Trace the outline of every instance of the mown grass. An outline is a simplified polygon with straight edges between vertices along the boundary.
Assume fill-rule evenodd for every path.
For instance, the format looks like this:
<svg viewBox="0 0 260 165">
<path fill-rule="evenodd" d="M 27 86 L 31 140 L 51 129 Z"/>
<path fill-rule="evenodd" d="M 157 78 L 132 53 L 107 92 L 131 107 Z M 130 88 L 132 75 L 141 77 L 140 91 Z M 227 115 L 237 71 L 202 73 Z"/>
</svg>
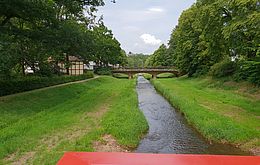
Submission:
<svg viewBox="0 0 260 165">
<path fill-rule="evenodd" d="M 121 79 L 128 79 L 128 75 L 127 74 L 115 73 L 114 72 L 113 77 L 115 77 Z"/>
<path fill-rule="evenodd" d="M 176 77 L 174 74 L 170 73 L 162 73 L 158 75 L 157 74 L 157 78 L 171 78 Z"/>
<path fill-rule="evenodd" d="M 207 79 L 199 79 L 180 78 L 176 79 L 158 79 L 152 81 L 158 91 L 159 91 L 178 109 L 182 112 L 190 123 L 207 138 L 212 141 L 226 143 L 228 143 L 239 146 L 245 150 L 255 152 L 255 154 L 259 154 L 260 144 L 260 97 L 257 97 L 257 94 L 253 95 L 249 93 L 248 94 L 230 86 L 230 88 L 222 82 L 222 86 L 220 81 L 216 81 Z"/>
<path fill-rule="evenodd" d="M 64 86 L 13 96 L 4 97 L 0 98 L 0 157 L 0 164 L 20 161 L 25 159 L 28 164 L 55 164 L 65 151 L 93 151 L 92 142 L 99 139 L 103 134 L 111 134 L 118 140 L 119 144 L 129 147 L 136 147 L 142 135 L 148 128 L 145 118 L 139 109 L 135 89 L 135 84 L 134 80 L 121 80 L 110 77 L 100 77 L 100 78 L 83 83 Z"/>
</svg>

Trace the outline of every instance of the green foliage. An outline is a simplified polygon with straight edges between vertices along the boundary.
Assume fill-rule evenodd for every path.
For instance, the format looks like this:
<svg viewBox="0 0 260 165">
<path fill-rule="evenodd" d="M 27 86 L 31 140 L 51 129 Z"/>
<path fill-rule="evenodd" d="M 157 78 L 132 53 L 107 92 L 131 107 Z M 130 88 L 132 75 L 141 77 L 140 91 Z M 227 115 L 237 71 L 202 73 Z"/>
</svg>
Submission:
<svg viewBox="0 0 260 165">
<path fill-rule="evenodd" d="M 197 3 L 187 10 L 183 12 L 179 20 L 179 24 L 173 31 L 171 38 L 169 42 L 169 49 L 171 54 L 173 54 L 174 62 L 182 71 L 188 73 L 190 77 L 194 74 L 205 74 L 213 64 L 218 63 L 227 52 L 227 48 L 225 46 L 225 42 L 221 31 L 221 27 L 223 24 L 222 18 L 217 16 L 222 15 L 216 5 L 211 3 L 207 5 L 201 5 Z"/>
<path fill-rule="evenodd" d="M 150 74 L 144 73 L 142 74 L 145 79 L 150 80 L 152 79 L 152 75 Z"/>
<path fill-rule="evenodd" d="M 69 65 L 68 56 L 71 55 L 81 57 L 85 62 L 94 61 L 102 66 L 119 64 L 124 65 L 126 62 L 126 56 L 119 43 L 113 36 L 112 32 L 103 24 L 102 19 L 96 20 L 95 12 L 97 11 L 96 7 L 104 4 L 103 0 L 89 0 L 53 1 L 45 0 L 39 1 L 19 0 L 15 1 L 11 0 L 2 0 L 0 6 L 0 72 L 1 76 L 10 76 L 14 72 L 21 75 L 24 74 L 25 66 L 31 67 L 39 75 L 47 76 L 58 72 L 57 65 L 59 61 L 65 62 Z M 45 63 L 51 58 L 55 62 L 50 65 Z"/>
<path fill-rule="evenodd" d="M 33 89 L 37 89 L 41 88 L 55 85 L 74 81 L 83 80 L 94 77 L 93 73 L 92 72 L 88 72 L 84 74 L 79 76 L 64 76 L 44 77 L 30 76 L 26 77 L 14 78 L 0 81 L 0 96 L 2 96 L 16 93 L 33 90 Z"/>
<path fill-rule="evenodd" d="M 113 73 L 113 77 L 115 77 L 121 79 L 128 79 L 128 75 L 119 73 Z"/>
<path fill-rule="evenodd" d="M 109 64 L 114 65 L 119 64 L 124 65 L 126 62 L 126 56 L 125 52 L 121 49 L 120 44 L 113 36 L 112 31 L 110 30 L 102 24 L 100 26 L 94 27 L 93 32 L 93 39 L 94 45 L 93 45 L 91 53 L 93 54 L 93 58 L 97 65 L 101 67 L 108 67 Z"/>
<path fill-rule="evenodd" d="M 148 55 L 140 54 L 129 54 L 127 57 L 127 67 L 137 68 L 141 68 L 145 66 L 145 63 L 148 57 L 149 57 Z"/>
<path fill-rule="evenodd" d="M 260 86 L 260 62 L 250 61 L 242 61 L 239 66 L 240 66 L 238 70 L 236 71 L 235 76 L 235 80 L 240 81 L 248 81 L 259 86 Z"/>
<path fill-rule="evenodd" d="M 95 69 L 94 72 L 95 74 L 102 75 L 112 75 L 112 71 L 110 70 L 113 70 L 109 67 L 99 67 Z"/>
<path fill-rule="evenodd" d="M 172 78 L 176 77 L 176 75 L 171 73 L 162 73 L 158 75 L 157 74 L 157 78 Z"/>
<path fill-rule="evenodd" d="M 215 63 L 217 65 L 212 68 L 215 68 L 220 71 L 221 67 L 225 67 L 225 59 L 228 57 L 236 58 L 238 61 L 242 59 L 249 60 L 254 60 L 259 54 L 260 22 L 259 1 L 255 0 L 236 0 L 232 1 L 218 0 L 199 0 L 191 7 L 183 12 L 179 19 L 179 23 L 173 30 L 169 44 L 168 53 L 171 55 L 174 65 L 178 67 L 181 71 L 186 73 L 190 76 L 206 74 Z M 216 76 L 224 76 L 225 73 L 221 74 L 216 72 Z"/>
<path fill-rule="evenodd" d="M 214 77 L 219 78 L 223 77 L 232 76 L 236 70 L 237 69 L 237 65 L 236 62 L 229 60 L 223 60 L 223 61 L 212 66 L 210 71 L 209 74 L 210 75 Z"/>
<path fill-rule="evenodd" d="M 227 1 L 220 1 L 222 7 L 226 12 L 226 26 L 223 27 L 223 31 L 224 37 L 228 42 L 228 47 L 232 50 L 234 55 L 239 56 L 245 58 L 252 58 L 256 57 L 258 50 L 259 52 L 259 48 L 260 38 L 259 40 L 260 32 L 260 6 L 258 0 L 235 0 L 237 1 L 232 1 L 228 3 Z"/>
<path fill-rule="evenodd" d="M 163 44 L 150 56 L 149 56 L 145 63 L 145 66 L 151 67 L 166 66 L 172 66 L 172 62 L 171 59 L 172 59 L 169 55 L 167 51 L 167 47 Z"/>
</svg>

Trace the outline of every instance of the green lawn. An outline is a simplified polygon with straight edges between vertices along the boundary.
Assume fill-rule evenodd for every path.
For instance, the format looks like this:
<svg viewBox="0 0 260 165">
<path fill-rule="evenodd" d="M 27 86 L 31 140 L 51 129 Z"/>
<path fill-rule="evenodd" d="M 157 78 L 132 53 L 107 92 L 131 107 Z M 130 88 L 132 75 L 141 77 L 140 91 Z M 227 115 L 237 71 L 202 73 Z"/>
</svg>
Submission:
<svg viewBox="0 0 260 165">
<path fill-rule="evenodd" d="M 115 73 L 114 72 L 113 77 L 114 77 L 122 79 L 128 79 L 128 75 L 127 74 Z"/>
<path fill-rule="evenodd" d="M 176 77 L 174 74 L 170 73 L 162 73 L 158 75 L 157 78 L 171 78 Z"/>
<path fill-rule="evenodd" d="M 143 134 L 148 128 L 145 118 L 138 108 L 138 102 L 135 90 L 135 80 L 121 80 L 110 77 L 100 77 L 100 78 L 83 83 L 69 85 L 38 91 L 0 98 L 0 164 L 4 164 L 12 162 L 26 162 L 30 164 L 55 164 L 65 151 L 93 151 L 92 145 L 93 141 L 100 139 L 105 134 L 109 134 L 115 137 L 118 143 L 126 147 L 132 148 L 136 147 Z"/>
<path fill-rule="evenodd" d="M 208 79 L 196 79 L 181 78 L 177 79 L 158 79 L 152 81 L 156 88 L 178 109 L 184 114 L 188 121 L 198 129 L 204 136 L 210 140 L 224 143 L 228 143 L 240 146 L 243 150 L 250 150 L 256 154 L 260 154 L 260 93 L 258 88 L 252 88 L 254 92 L 252 94 L 252 90 L 242 90 L 243 86 L 239 86 L 239 84 L 225 83 Z"/>
</svg>

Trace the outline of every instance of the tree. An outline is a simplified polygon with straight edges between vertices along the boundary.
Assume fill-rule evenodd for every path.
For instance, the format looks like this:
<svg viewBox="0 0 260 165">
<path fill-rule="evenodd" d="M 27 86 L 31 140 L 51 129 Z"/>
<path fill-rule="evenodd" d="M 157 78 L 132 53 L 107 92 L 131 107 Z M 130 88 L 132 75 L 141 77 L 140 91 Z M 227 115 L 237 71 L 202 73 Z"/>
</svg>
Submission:
<svg viewBox="0 0 260 165">
<path fill-rule="evenodd" d="M 259 42 L 260 44 L 260 4 L 258 0 L 233 0 L 229 2 L 220 1 L 222 9 L 225 9 L 227 19 L 226 20 L 223 30 L 224 37 L 227 41 L 229 45 L 231 52 L 231 56 L 238 56 L 242 58 L 248 59 L 252 59 L 256 57 L 259 51 L 260 47 Z"/>
<path fill-rule="evenodd" d="M 260 3 L 256 0 L 234 0 L 230 1 L 218 0 L 198 0 L 192 7 L 183 12 L 179 19 L 178 26 L 173 30 L 169 44 L 168 52 L 173 59 L 173 64 L 179 67 L 180 70 L 187 73 L 191 76 L 193 75 L 204 74 L 215 64 L 230 56 L 246 59 L 252 59 L 256 57 L 259 51 L 259 31 L 260 33 L 259 9 Z"/>
<path fill-rule="evenodd" d="M 148 66 L 152 66 L 150 67 L 155 66 L 153 67 L 162 66 L 171 66 L 171 60 L 170 56 L 167 52 L 167 47 L 163 44 L 146 60 L 146 61 L 145 65 Z"/>
<path fill-rule="evenodd" d="M 93 57 L 94 61 L 101 67 L 108 67 L 110 63 L 112 65 L 113 65 L 126 63 L 125 62 L 125 57 L 126 55 L 121 48 L 120 44 L 113 35 L 112 31 L 107 28 L 102 22 L 100 25 L 93 28 L 93 36 L 94 40 L 93 41 L 93 45 L 92 49 Z"/>
<path fill-rule="evenodd" d="M 30 66 L 32 69 L 36 70 L 36 68 L 40 69 L 44 68 L 48 58 L 51 57 L 56 60 L 64 60 L 64 55 L 72 55 L 82 56 L 86 59 L 90 58 L 89 50 L 92 42 L 90 33 L 92 33 L 89 28 L 95 26 L 96 17 L 93 13 L 96 11 L 96 7 L 104 4 L 103 0 L 44 0 L 40 1 L 34 0 L 0 0 L 0 60 L 1 64 L 0 69 L 0 74 L 9 75 L 11 70 L 19 64 L 22 71 L 20 72 L 24 72 L 24 65 Z M 88 14 L 86 15 L 85 10 Z"/>
<path fill-rule="evenodd" d="M 128 54 L 127 59 L 128 64 L 127 65 L 128 67 L 141 68 L 145 66 L 145 63 L 146 59 L 150 56 L 143 54 L 134 54 L 130 53 L 132 54 Z"/>
</svg>

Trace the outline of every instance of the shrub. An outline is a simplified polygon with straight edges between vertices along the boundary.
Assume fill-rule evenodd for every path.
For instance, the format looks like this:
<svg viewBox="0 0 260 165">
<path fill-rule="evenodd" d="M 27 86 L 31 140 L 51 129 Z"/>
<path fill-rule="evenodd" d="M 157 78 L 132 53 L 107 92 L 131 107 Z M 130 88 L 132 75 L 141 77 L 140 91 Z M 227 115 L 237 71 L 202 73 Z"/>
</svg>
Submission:
<svg viewBox="0 0 260 165">
<path fill-rule="evenodd" d="M 94 72 L 99 75 L 112 75 L 112 73 L 111 68 L 107 67 L 98 67 L 100 68 L 96 68 Z"/>
<path fill-rule="evenodd" d="M 217 63 L 211 67 L 209 74 L 210 75 L 213 77 L 218 78 L 230 76 L 234 74 L 236 70 L 237 66 L 236 62 L 228 60 L 225 60 L 219 63 Z"/>
<path fill-rule="evenodd" d="M 113 76 L 114 77 L 121 79 L 128 79 L 128 75 L 119 73 L 114 73 Z"/>
<path fill-rule="evenodd" d="M 159 78 L 172 78 L 176 77 L 176 75 L 171 73 L 164 73 L 160 74 L 156 77 Z"/>
<path fill-rule="evenodd" d="M 239 67 L 240 66 L 236 72 L 234 77 L 236 81 L 248 81 L 259 86 L 260 86 L 260 62 L 252 61 L 243 61 L 239 63 Z"/>
<path fill-rule="evenodd" d="M 29 76 L 18 78 L 8 79 L 4 80 L 0 80 L 0 96 L 2 96 L 16 93 L 33 90 L 33 89 L 37 89 L 50 86 L 56 85 L 64 83 L 82 80 L 94 77 L 94 76 L 93 72 L 88 72 L 84 74 L 77 76 L 61 76 L 45 77 L 33 76 Z"/>
<path fill-rule="evenodd" d="M 209 72 L 210 67 L 206 65 L 200 65 L 202 66 L 198 66 L 196 69 L 196 71 L 194 74 L 193 72 L 191 76 L 191 72 L 187 75 L 190 77 L 199 77 L 205 75 Z"/>
</svg>

